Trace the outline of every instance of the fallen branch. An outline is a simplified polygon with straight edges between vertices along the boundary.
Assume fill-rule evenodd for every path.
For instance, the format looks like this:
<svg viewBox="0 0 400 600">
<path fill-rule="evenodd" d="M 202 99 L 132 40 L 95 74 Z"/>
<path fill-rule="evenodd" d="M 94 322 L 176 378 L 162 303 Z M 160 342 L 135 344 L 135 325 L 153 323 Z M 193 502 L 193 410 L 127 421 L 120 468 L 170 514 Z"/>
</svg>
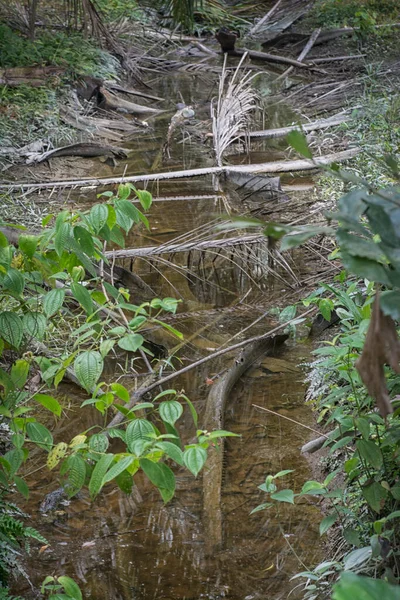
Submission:
<svg viewBox="0 0 400 600">
<path fill-rule="evenodd" d="M 97 103 L 100 108 L 107 110 L 113 110 L 127 113 L 142 117 L 145 116 L 154 116 L 160 114 L 164 111 L 130 102 L 120 98 L 114 94 L 108 91 L 104 87 L 99 87 L 96 93 Z"/>
<path fill-rule="evenodd" d="M 233 388 L 241 377 L 260 357 L 273 355 L 277 347 L 283 344 L 289 336 L 285 334 L 258 341 L 250 345 L 235 358 L 231 366 L 227 371 L 211 388 L 206 403 L 204 422 L 204 430 L 224 430 L 224 414 L 227 402 Z M 221 497 L 224 454 L 224 440 L 220 439 L 219 448 L 210 450 L 205 468 L 203 472 L 203 511 L 207 544 L 209 553 L 222 542 L 222 520 Z"/>
<path fill-rule="evenodd" d="M 312 34 L 306 45 L 302 51 L 299 55 L 297 60 L 301 62 L 305 58 L 312 48 L 321 32 L 321 28 L 317 28 Z M 292 72 L 294 68 L 292 65 L 287 70 L 278 77 L 276 81 L 288 76 Z"/>
<path fill-rule="evenodd" d="M 363 58 L 368 55 L 364 54 L 360 54 L 356 55 L 349 55 L 343 56 L 327 57 L 323 58 L 313 59 L 309 62 L 312 64 L 319 64 L 333 62 L 339 61 L 354 60 L 358 59 Z"/>
<path fill-rule="evenodd" d="M 213 240 L 207 240 L 199 242 L 196 241 L 182 244 L 167 244 L 163 245 L 137 248 L 108 251 L 103 254 L 107 258 L 117 258 L 115 259 L 146 257 L 164 254 L 174 254 L 180 252 L 189 252 L 195 250 L 203 251 L 209 249 L 215 249 L 235 246 L 238 245 L 260 243 L 266 240 L 265 236 L 255 234 L 253 235 L 241 236 L 230 238 L 225 238 Z"/>
<path fill-rule="evenodd" d="M 350 117 L 342 113 L 333 116 L 326 119 L 323 119 L 312 122 L 299 125 L 294 125 L 280 128 L 265 130 L 255 131 L 243 134 L 243 136 L 252 139 L 256 138 L 265 139 L 283 137 L 292 131 L 300 129 L 304 132 L 308 132 L 316 130 L 319 130 L 335 126 L 348 121 Z"/>
<path fill-rule="evenodd" d="M 282 0 L 278 0 L 274 6 L 268 11 L 266 15 L 257 22 L 250 30 L 247 35 L 250 37 L 256 33 L 273 15 L 279 7 L 280 3 L 281 5 Z"/>
<path fill-rule="evenodd" d="M 92 157 L 105 156 L 115 158 L 127 158 L 129 151 L 122 148 L 87 142 L 68 145 L 39 154 L 33 154 L 26 163 L 30 164 L 35 162 L 40 163 L 53 158 L 67 156 Z"/>
<path fill-rule="evenodd" d="M 186 366 L 181 369 L 154 381 L 147 385 L 143 385 L 131 395 L 129 403 L 124 407 L 129 410 L 146 394 L 150 392 L 159 386 L 163 385 L 173 379 L 198 367 L 207 362 L 225 354 L 259 341 L 273 337 L 275 333 L 279 332 L 283 329 L 299 318 L 297 317 L 282 324 L 263 334 L 252 337 L 225 348 L 222 348 Z M 110 428 L 120 424 L 124 419 L 124 414 L 118 413 L 112 420 L 106 428 Z M 302 318 L 316 312 L 317 308 L 313 307 L 301 315 Z"/>
<path fill-rule="evenodd" d="M 158 181 L 206 175 L 221 175 L 229 171 L 233 171 L 243 173 L 272 173 L 311 170 L 337 162 L 348 160 L 362 151 L 358 147 L 323 156 L 317 157 L 311 160 L 307 159 L 302 159 L 290 161 L 279 161 L 249 165 L 232 165 L 220 167 L 210 167 L 157 173 L 153 174 L 138 175 L 107 178 L 92 178 L 77 180 L 69 180 L 52 182 L 36 183 L 30 183 L 20 182 L 9 184 L 0 184 L 0 190 L 5 191 L 18 189 L 35 190 L 50 188 L 76 187 L 83 186 L 102 186 L 130 182 L 134 183 L 141 182 Z"/>
<path fill-rule="evenodd" d="M 104 86 L 108 89 L 119 91 L 127 94 L 145 98 L 145 99 L 157 101 L 164 101 L 165 99 L 160 97 L 154 96 L 146 93 L 140 92 L 134 89 L 124 87 L 112 81 L 105 81 Z"/>
</svg>

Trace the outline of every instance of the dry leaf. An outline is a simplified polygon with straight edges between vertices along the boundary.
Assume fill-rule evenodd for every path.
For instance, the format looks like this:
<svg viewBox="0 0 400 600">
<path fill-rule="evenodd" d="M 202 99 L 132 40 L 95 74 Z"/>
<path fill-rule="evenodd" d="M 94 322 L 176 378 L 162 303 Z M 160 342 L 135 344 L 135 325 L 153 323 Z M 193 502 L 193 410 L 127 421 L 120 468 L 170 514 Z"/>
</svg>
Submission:
<svg viewBox="0 0 400 600">
<path fill-rule="evenodd" d="M 50 545 L 49 544 L 41 546 L 39 550 L 39 554 L 43 554 L 41 553 L 45 552 L 46 549 L 50 547 Z"/>
<path fill-rule="evenodd" d="M 208 376 L 205 381 L 206 385 L 212 385 L 214 384 L 214 380 L 212 378 L 208 378 Z"/>
<path fill-rule="evenodd" d="M 356 361 L 356 367 L 364 384 L 366 385 L 368 392 L 375 400 L 381 415 L 384 418 L 393 411 L 392 405 L 388 394 L 384 370 L 384 365 L 388 364 L 396 373 L 400 372 L 399 361 L 400 363 L 400 342 L 397 335 L 396 326 L 392 318 L 383 314 L 380 308 L 378 291 L 375 299 L 370 323 L 361 357 Z"/>
</svg>

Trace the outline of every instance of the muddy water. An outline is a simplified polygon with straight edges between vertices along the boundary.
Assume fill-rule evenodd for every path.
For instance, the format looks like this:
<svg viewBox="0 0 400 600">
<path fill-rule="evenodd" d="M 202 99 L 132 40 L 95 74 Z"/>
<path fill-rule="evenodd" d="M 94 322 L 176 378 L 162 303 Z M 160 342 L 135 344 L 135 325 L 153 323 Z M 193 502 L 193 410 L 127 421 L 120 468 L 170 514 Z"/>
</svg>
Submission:
<svg viewBox="0 0 400 600">
<path fill-rule="evenodd" d="M 286 416 L 303 423 L 311 422 L 310 410 L 304 405 L 303 373 L 292 368 L 309 357 L 309 347 L 291 343 L 280 352 L 287 365 L 281 372 L 256 371 L 245 376 L 236 386 L 227 404 L 225 428 L 241 435 L 228 441 L 224 455 L 224 474 L 221 495 L 223 540 L 213 548 L 205 534 L 202 479 L 178 469 L 176 497 L 165 507 L 158 493 L 138 475 L 132 496 L 127 497 L 110 485 L 92 505 L 85 493 L 46 519 L 37 511 L 43 496 L 57 486 L 57 479 L 41 467 L 44 455 L 37 453 L 37 469 L 29 476 L 32 492 L 27 508 L 32 515 L 32 523 L 51 541 L 51 546 L 32 559 L 30 567 L 36 585 L 49 573 L 65 573 L 77 580 L 85 597 L 93 599 L 187 600 L 200 598 L 242 600 L 262 599 L 275 600 L 286 598 L 294 585 L 288 581 L 294 573 L 314 564 L 321 554 L 318 531 L 319 509 L 308 503 L 250 515 L 251 510 L 265 499 L 258 487 L 268 474 L 284 469 L 294 469 L 283 486 L 299 488 L 302 482 L 311 476 L 309 466 L 298 449 L 310 436 L 306 430 L 281 417 Z M 182 350 L 183 361 L 203 356 L 228 340 L 262 311 L 295 288 L 295 278 L 283 269 L 280 279 L 252 267 L 265 264 L 268 258 L 262 245 L 254 250 L 244 249 L 223 257 L 179 256 L 169 260 L 138 261 L 134 266 L 159 295 L 170 295 L 182 298 L 182 312 L 197 311 L 178 324 L 186 336 L 192 335 L 207 322 L 211 326 Z M 128 163 L 112 169 L 99 163 L 99 175 L 128 174 L 213 165 L 212 149 L 193 138 L 193 131 L 176 136 L 169 161 L 163 162 L 161 152 L 174 104 L 180 92 L 187 103 L 195 106 L 197 120 L 208 119 L 208 102 L 215 90 L 215 82 L 175 75 L 159 77 L 153 84 L 153 93 L 167 98 L 172 111 L 157 118 L 151 130 L 131 143 L 132 153 Z M 151 211 L 151 232 L 130 236 L 128 246 L 161 244 L 196 229 L 203 238 L 211 220 L 226 210 L 226 200 L 242 199 L 241 192 L 221 183 L 216 195 L 211 178 L 198 180 L 176 181 L 149 187 L 156 199 Z M 64 385 L 60 391 L 66 406 L 64 417 L 56 426 L 55 441 L 61 441 L 102 421 L 90 407 L 82 411 L 77 409 L 84 398 L 73 386 Z M 184 388 L 193 401 L 201 417 L 208 390 L 205 379 L 219 372 L 231 361 L 232 357 L 205 366 L 173 383 L 178 388 Z M 270 144 L 259 143 L 253 154 L 234 157 L 231 162 L 265 161 L 281 155 L 285 145 L 281 141 Z M 256 126 L 285 125 L 290 117 L 283 107 L 269 111 L 265 101 L 265 110 Z M 232 306 L 246 294 L 246 311 L 233 310 L 217 317 L 212 309 Z M 300 254 L 291 266 L 299 277 L 311 269 Z M 96 199 L 91 191 L 74 194 L 74 200 L 84 207 Z M 195 432 L 187 414 L 181 429 L 188 442 Z M 267 73 L 259 85 L 265 96 L 271 82 Z M 251 336 L 272 325 L 266 321 L 260 328 L 251 330 Z M 283 416 L 274 416 L 253 405 L 271 409 Z M 297 200 L 293 199 L 285 211 L 290 213 Z"/>
</svg>

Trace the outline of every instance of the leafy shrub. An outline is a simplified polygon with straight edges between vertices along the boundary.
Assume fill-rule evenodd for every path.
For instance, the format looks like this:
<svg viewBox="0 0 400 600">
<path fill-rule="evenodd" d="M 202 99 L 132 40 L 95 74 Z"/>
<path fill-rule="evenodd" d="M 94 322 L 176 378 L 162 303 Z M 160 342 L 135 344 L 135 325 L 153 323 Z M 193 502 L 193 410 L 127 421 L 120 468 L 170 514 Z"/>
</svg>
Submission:
<svg viewBox="0 0 400 600">
<path fill-rule="evenodd" d="M 362 26 L 362 23 L 374 18 L 379 22 L 386 22 L 396 18 L 398 14 L 398 0 L 321 0 L 315 4 L 312 13 L 312 17 L 316 24 L 322 27 Z"/>
</svg>

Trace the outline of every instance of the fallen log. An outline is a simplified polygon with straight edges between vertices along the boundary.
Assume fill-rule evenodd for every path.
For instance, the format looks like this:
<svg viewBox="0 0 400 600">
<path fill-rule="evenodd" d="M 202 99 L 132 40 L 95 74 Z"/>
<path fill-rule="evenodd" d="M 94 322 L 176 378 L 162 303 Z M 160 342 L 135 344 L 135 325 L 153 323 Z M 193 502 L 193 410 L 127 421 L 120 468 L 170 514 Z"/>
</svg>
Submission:
<svg viewBox="0 0 400 600">
<path fill-rule="evenodd" d="M 26 85 L 34 87 L 38 87 L 46 85 L 46 84 L 50 78 L 57 77 L 64 73 L 65 69 L 57 66 L 45 66 L 43 67 L 19 67 L 4 69 L 0 69 L 0 85 L 6 85 L 12 87 L 16 87 L 20 85 Z"/>
<path fill-rule="evenodd" d="M 361 152 L 361 148 L 356 147 L 354 148 L 311 159 L 301 159 L 290 161 L 278 161 L 248 165 L 233 165 L 218 167 L 210 167 L 157 173 L 141 175 L 123 176 L 108 178 L 93 178 L 77 180 L 71 180 L 37 183 L 16 182 L 11 184 L 0 184 L 0 190 L 5 190 L 26 189 L 33 190 L 38 189 L 89 186 L 97 187 L 114 184 L 133 182 L 132 183 L 153 181 L 157 181 L 209 175 L 222 175 L 228 171 L 232 171 L 246 173 L 273 173 L 312 170 L 336 162 L 344 161 L 354 157 Z"/>
<path fill-rule="evenodd" d="M 179 244 L 169 244 L 137 248 L 108 251 L 103 254 L 107 258 L 117 258 L 115 259 L 130 258 L 149 257 L 164 254 L 172 254 L 185 252 L 189 252 L 195 250 L 204 251 L 214 249 L 222 249 L 226 247 L 233 247 L 238 245 L 259 243 L 266 242 L 267 237 L 257 234 L 241 236 L 230 238 L 225 238 L 213 240 L 197 241 Z"/>
<path fill-rule="evenodd" d="M 237 357 L 228 370 L 217 383 L 212 384 L 206 403 L 204 422 L 204 430 L 224 430 L 224 412 L 233 388 L 243 374 L 262 356 L 271 356 L 286 340 L 288 335 L 277 335 L 277 336 L 258 341 L 246 347 Z M 222 437 L 219 443 L 219 449 L 210 449 L 203 473 L 203 513 L 205 517 L 204 521 L 206 529 L 207 551 L 212 552 L 222 543 L 222 520 L 221 497 L 223 478 L 224 441 Z"/>
<path fill-rule="evenodd" d="M 299 125 L 295 125 L 273 129 L 255 131 L 243 134 L 243 137 L 253 139 L 257 138 L 264 139 L 283 137 L 292 131 L 300 129 L 304 132 L 308 132 L 333 127 L 348 121 L 351 116 L 341 113 L 325 119 L 323 119 Z"/>
<path fill-rule="evenodd" d="M 266 61 L 275 64 L 284 64 L 303 69 L 315 70 L 315 67 L 291 58 L 281 56 L 262 52 L 245 49 L 236 49 L 235 44 L 237 39 L 237 35 L 236 33 L 225 28 L 221 28 L 216 34 L 215 37 L 220 44 L 222 53 L 227 54 L 230 56 L 241 57 L 245 55 L 252 59 Z"/>
<path fill-rule="evenodd" d="M 95 91 L 98 106 L 103 109 L 108 110 L 114 110 L 118 112 L 123 112 L 141 117 L 146 116 L 154 116 L 160 114 L 165 111 L 130 102 L 120 98 L 114 94 L 108 91 L 104 87 L 100 87 Z"/>
<path fill-rule="evenodd" d="M 317 28 L 312 34 L 306 45 L 298 57 L 297 60 L 301 62 L 305 58 L 312 48 L 321 32 L 321 28 Z M 287 70 L 278 77 L 276 81 L 288 76 L 295 68 L 291 65 Z"/>
<path fill-rule="evenodd" d="M 44 162 L 53 158 L 68 156 L 90 157 L 105 156 L 115 158 L 127 158 L 129 151 L 122 148 L 87 142 L 77 143 L 58 148 L 39 154 L 34 154 L 28 159 L 27 164 Z"/>
</svg>

